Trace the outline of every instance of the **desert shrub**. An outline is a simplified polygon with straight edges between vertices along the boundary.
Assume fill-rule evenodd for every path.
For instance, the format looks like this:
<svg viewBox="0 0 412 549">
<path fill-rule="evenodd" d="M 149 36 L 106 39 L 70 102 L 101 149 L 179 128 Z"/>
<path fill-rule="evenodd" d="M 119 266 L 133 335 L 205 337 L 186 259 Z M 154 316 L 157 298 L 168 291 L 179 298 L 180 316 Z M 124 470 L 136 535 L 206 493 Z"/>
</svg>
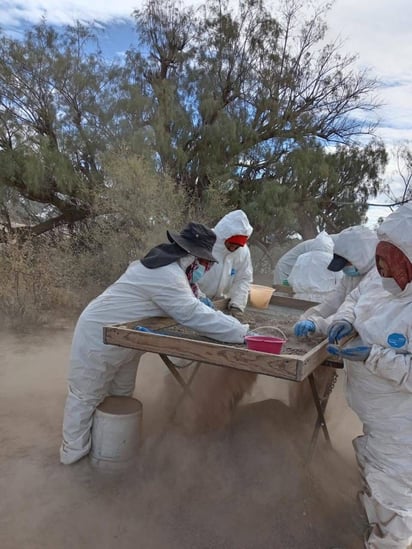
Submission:
<svg viewBox="0 0 412 549">
<path fill-rule="evenodd" d="M 53 251 L 47 238 L 28 238 L 21 242 L 8 237 L 0 246 L 0 321 L 4 324 L 15 326 L 25 323 L 29 324 L 33 323 L 37 324 L 49 321 L 51 311 L 65 311 L 66 316 L 69 312 L 76 310 L 76 304 L 73 300 L 72 295 L 65 286 L 59 274 L 58 268 Z"/>
<path fill-rule="evenodd" d="M 3 319 L 13 324 L 24 322 L 42 322 L 53 314 L 64 312 L 64 314 L 78 313 L 89 301 L 119 277 L 130 262 L 143 256 L 152 246 L 165 241 L 167 228 L 178 231 L 183 224 L 185 202 L 181 193 L 169 178 L 158 175 L 148 161 L 135 155 L 130 155 L 125 151 L 119 151 L 106 159 L 107 184 L 104 191 L 95 197 L 95 209 L 92 217 L 87 222 L 51 232 L 46 235 L 18 242 L 10 236 L 0 247 L 0 313 Z"/>
<path fill-rule="evenodd" d="M 130 154 L 126 150 L 107 156 L 105 166 L 108 181 L 105 191 L 96 197 L 94 217 L 86 223 L 76 228 L 73 232 L 67 245 L 66 256 L 72 256 L 66 271 L 66 278 L 71 280 L 69 287 L 81 288 L 86 300 L 96 295 L 120 276 L 130 262 L 140 258 L 152 247 L 166 240 L 166 229 L 179 230 L 184 220 L 184 198 L 171 179 L 157 174 L 149 162 L 144 158 Z"/>
</svg>

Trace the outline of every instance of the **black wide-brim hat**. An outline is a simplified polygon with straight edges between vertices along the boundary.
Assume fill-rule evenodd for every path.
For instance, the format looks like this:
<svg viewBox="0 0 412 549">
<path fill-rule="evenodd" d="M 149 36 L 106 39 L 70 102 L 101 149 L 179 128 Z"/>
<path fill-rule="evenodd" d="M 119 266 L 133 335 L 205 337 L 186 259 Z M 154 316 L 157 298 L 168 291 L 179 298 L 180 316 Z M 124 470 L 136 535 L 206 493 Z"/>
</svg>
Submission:
<svg viewBox="0 0 412 549">
<path fill-rule="evenodd" d="M 349 261 L 345 259 L 345 258 L 337 254 L 333 254 L 333 258 L 327 268 L 329 270 L 335 272 L 341 271 L 349 262 Z"/>
<path fill-rule="evenodd" d="M 196 257 L 212 262 L 218 262 L 212 254 L 212 250 L 216 240 L 216 234 L 209 228 L 202 224 L 193 222 L 189 222 L 180 233 L 178 233 L 167 231 L 167 236 L 170 242 L 175 243 L 188 253 Z"/>
</svg>

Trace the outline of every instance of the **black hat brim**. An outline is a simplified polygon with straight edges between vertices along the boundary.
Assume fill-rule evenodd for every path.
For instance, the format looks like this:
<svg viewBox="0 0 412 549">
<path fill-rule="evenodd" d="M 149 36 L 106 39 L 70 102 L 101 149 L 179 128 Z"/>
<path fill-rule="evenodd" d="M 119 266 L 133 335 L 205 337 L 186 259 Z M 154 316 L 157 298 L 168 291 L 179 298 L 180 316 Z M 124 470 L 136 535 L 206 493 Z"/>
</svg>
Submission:
<svg viewBox="0 0 412 549">
<path fill-rule="evenodd" d="M 334 255 L 332 260 L 330 263 L 327 268 L 329 270 L 335 272 L 341 271 L 349 262 L 343 257 L 339 255 L 335 254 Z"/>
<path fill-rule="evenodd" d="M 167 230 L 167 236 L 170 242 L 174 242 L 188 253 L 194 256 L 211 262 L 218 263 L 217 259 L 214 257 L 210 251 L 194 242 L 183 237 L 178 233 L 170 232 L 172 231 Z"/>
</svg>

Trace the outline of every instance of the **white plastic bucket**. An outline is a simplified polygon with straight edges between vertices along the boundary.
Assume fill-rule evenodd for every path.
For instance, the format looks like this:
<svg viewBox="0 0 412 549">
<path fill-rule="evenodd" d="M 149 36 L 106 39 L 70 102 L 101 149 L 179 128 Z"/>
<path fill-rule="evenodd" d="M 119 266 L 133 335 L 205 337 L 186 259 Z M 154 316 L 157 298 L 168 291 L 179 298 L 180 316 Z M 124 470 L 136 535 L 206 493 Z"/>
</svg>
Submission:
<svg viewBox="0 0 412 549">
<path fill-rule="evenodd" d="M 110 470 L 122 470 L 132 465 L 136 458 L 141 437 L 142 403 L 133 397 L 117 396 L 108 396 L 97 408 L 94 415 L 91 439 L 91 446 L 90 459 L 92 464 L 97 467 Z"/>
</svg>

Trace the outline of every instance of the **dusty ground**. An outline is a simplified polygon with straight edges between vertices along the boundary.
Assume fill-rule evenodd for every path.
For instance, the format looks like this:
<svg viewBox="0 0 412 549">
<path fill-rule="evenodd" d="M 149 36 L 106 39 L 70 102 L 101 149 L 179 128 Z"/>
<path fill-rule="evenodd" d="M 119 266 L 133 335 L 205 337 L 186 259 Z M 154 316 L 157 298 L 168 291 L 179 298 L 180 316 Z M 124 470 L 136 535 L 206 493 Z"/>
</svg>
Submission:
<svg viewBox="0 0 412 549">
<path fill-rule="evenodd" d="M 145 439 L 136 467 L 125 476 L 108 475 L 92 469 L 87 458 L 72 466 L 61 466 L 58 460 L 62 414 L 66 390 L 65 378 L 71 335 L 71 328 L 49 332 L 44 330 L 30 335 L 3 333 L 0 338 L 0 549 L 300 549 L 361 548 L 364 524 L 354 500 L 359 482 L 350 440 L 360 432 L 360 424 L 344 403 L 341 376 L 331 398 L 327 417 L 336 450 L 328 451 L 320 437 L 312 464 L 304 463 L 314 418 L 305 414 L 306 422 L 282 402 L 285 395 L 283 382 L 261 376 L 253 392 L 240 408 L 231 427 L 221 432 L 187 438 L 174 430 L 160 436 L 165 416 L 165 393 L 173 385 L 165 381 L 165 369 L 156 356 L 144 355 L 138 374 L 135 394 L 144 404 Z"/>
</svg>

